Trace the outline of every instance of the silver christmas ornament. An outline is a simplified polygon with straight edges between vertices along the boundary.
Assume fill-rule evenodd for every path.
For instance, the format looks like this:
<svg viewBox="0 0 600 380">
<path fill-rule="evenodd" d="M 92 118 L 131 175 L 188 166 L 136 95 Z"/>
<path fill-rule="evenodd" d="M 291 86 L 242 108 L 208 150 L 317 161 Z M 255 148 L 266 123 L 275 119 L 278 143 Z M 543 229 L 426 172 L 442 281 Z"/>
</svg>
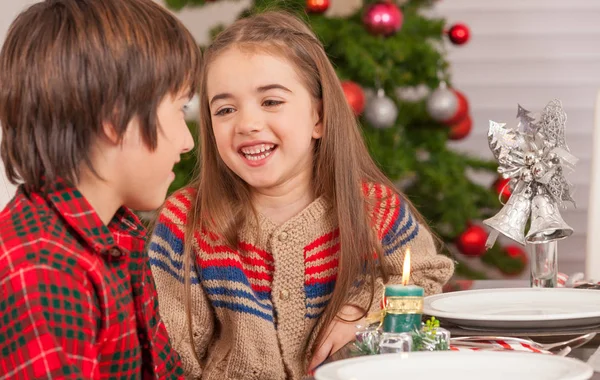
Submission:
<svg viewBox="0 0 600 380">
<path fill-rule="evenodd" d="M 549 239 L 554 240 L 560 240 L 572 235 L 573 230 L 562 218 L 556 203 L 545 192 L 543 188 L 539 188 L 539 193 L 533 198 L 531 206 L 531 226 L 526 237 L 527 242 L 533 243 L 542 242 L 547 242 Z"/>
<path fill-rule="evenodd" d="M 490 121 L 488 140 L 490 148 L 499 163 L 498 172 L 515 183 L 515 190 L 502 210 L 495 216 L 487 220 L 487 224 L 495 230 L 490 235 L 487 246 L 491 247 L 496 237 L 501 233 L 522 244 L 526 242 L 537 244 L 549 243 L 569 236 L 573 230 L 560 217 L 559 207 L 564 207 L 564 201 L 573 202 L 571 185 L 566 181 L 564 170 L 573 168 L 578 160 L 570 153 L 565 138 L 566 115 L 559 100 L 553 100 L 544 109 L 539 118 L 532 117 L 529 112 L 519 105 L 517 114 L 518 126 L 514 129 L 507 128 L 506 124 Z M 531 217 L 531 226 L 526 240 L 521 231 Z"/>
<path fill-rule="evenodd" d="M 384 92 L 381 88 L 373 98 L 367 103 L 364 113 L 365 120 L 369 123 L 369 125 L 375 128 L 382 129 L 390 128 L 395 124 L 398 114 L 398 109 L 396 105 L 389 97 L 385 96 Z"/>
<path fill-rule="evenodd" d="M 395 90 L 395 94 L 397 98 L 405 102 L 419 102 L 425 99 L 430 93 L 430 89 L 426 85 L 422 84 L 421 85 L 415 86 L 400 87 Z"/>
<path fill-rule="evenodd" d="M 533 165 L 536 161 L 536 154 L 533 152 L 529 152 L 525 153 L 525 164 L 528 165 Z"/>
<path fill-rule="evenodd" d="M 533 175 L 531 171 L 529 170 L 524 170 L 521 174 L 520 179 L 528 183 L 532 181 L 533 179 Z"/>
<path fill-rule="evenodd" d="M 528 186 L 522 191 L 522 195 L 529 199 L 531 199 L 533 196 L 533 191 L 531 187 L 529 186 Z"/>
<path fill-rule="evenodd" d="M 439 122 L 443 122 L 452 118 L 456 113 L 458 109 L 458 100 L 454 92 L 447 88 L 447 87 L 443 81 L 442 84 L 435 90 L 431 93 L 427 101 L 427 110 L 431 118 Z"/>
<path fill-rule="evenodd" d="M 526 134 L 531 135 L 535 134 L 538 127 L 535 123 L 535 117 L 530 116 L 530 112 L 525 109 L 520 105 L 518 105 L 517 117 L 519 121 L 517 126 L 518 130 Z"/>
<path fill-rule="evenodd" d="M 486 243 L 486 247 L 491 248 L 493 245 L 499 233 L 500 233 L 524 245 L 525 243 L 525 237 L 524 232 L 529 216 L 531 200 L 529 192 L 523 188 L 518 192 L 513 192 L 506 204 L 496 215 L 483 221 L 484 224 L 493 228 L 495 230 L 490 235 Z"/>
<path fill-rule="evenodd" d="M 539 181 L 540 180 L 544 177 L 547 171 L 545 165 L 541 162 L 537 162 L 532 166 L 531 173 L 532 173 L 534 178 Z"/>
</svg>

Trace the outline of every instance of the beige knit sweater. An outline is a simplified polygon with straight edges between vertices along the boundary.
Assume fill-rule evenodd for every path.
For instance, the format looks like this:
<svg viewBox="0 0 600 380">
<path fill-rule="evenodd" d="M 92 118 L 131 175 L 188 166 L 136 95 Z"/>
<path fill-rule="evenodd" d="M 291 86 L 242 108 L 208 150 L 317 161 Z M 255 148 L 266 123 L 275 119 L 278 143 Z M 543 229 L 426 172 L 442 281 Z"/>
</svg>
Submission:
<svg viewBox="0 0 600 380">
<path fill-rule="evenodd" d="M 183 231 L 192 191 L 184 190 L 169 198 L 160 216 L 150 243 L 151 266 L 158 292 L 160 312 L 174 347 L 179 353 L 188 378 L 224 380 L 231 379 L 257 380 L 302 379 L 311 355 L 308 351 L 315 338 L 315 329 L 334 288 L 339 247 L 337 229 L 328 203 L 320 197 L 296 216 L 279 226 L 264 217 L 260 219 L 261 237 L 255 237 L 256 226 L 250 222 L 240 233 L 240 245 L 237 251 L 230 250 L 214 233 L 197 234 L 193 244 L 197 269 L 192 271 L 192 309 L 194 345 L 200 361 L 193 354 L 188 332 L 184 295 L 183 268 Z M 406 204 L 395 196 L 373 207 L 373 220 L 385 252 L 384 265 L 392 275 L 391 283 L 400 283 L 405 249 L 411 248 L 411 283 L 424 287 L 426 294 L 438 293 L 453 271 L 452 260 L 437 254 L 430 233 L 415 220 Z M 347 302 L 367 308 L 370 295 L 369 286 L 350 296 Z M 365 187 L 366 195 L 377 201 L 391 191 L 380 186 Z M 383 284 L 378 279 L 372 309 L 379 308 Z"/>
</svg>

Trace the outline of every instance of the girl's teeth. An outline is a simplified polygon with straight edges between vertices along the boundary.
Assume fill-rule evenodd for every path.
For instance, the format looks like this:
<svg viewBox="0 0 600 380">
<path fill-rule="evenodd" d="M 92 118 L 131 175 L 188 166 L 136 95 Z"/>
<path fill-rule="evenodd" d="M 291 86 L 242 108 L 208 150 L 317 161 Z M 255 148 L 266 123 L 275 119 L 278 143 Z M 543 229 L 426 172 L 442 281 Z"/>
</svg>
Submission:
<svg viewBox="0 0 600 380">
<path fill-rule="evenodd" d="M 242 153 L 246 155 L 252 154 L 256 155 L 267 151 L 267 152 L 273 149 L 275 145 L 267 144 L 269 145 L 262 144 L 259 146 L 250 148 L 246 148 L 242 149 Z"/>
<path fill-rule="evenodd" d="M 272 152 L 271 151 L 267 151 L 262 154 L 256 156 L 254 155 L 245 154 L 245 156 L 248 160 L 252 160 L 256 161 L 261 160 L 269 156 Z"/>
</svg>

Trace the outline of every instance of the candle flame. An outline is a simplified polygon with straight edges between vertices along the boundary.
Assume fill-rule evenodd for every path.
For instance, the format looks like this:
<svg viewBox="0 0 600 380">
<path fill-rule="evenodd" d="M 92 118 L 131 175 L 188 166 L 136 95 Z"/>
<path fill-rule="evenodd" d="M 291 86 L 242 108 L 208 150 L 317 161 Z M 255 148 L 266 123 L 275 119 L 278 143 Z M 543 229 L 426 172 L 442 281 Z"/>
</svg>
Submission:
<svg viewBox="0 0 600 380">
<path fill-rule="evenodd" d="M 410 276 L 410 249 L 407 249 L 405 255 L 403 266 L 402 283 L 402 285 L 408 285 L 409 280 Z"/>
</svg>

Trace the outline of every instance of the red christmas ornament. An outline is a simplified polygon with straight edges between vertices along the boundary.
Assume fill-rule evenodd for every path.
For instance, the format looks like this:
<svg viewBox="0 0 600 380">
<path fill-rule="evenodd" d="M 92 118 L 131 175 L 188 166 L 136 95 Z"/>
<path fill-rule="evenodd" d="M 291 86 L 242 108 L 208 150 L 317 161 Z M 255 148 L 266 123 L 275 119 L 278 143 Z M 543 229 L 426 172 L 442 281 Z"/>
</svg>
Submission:
<svg viewBox="0 0 600 380">
<path fill-rule="evenodd" d="M 509 258 L 519 261 L 522 265 L 511 266 L 504 268 L 499 268 L 501 272 L 507 275 L 517 275 L 523 272 L 528 263 L 528 256 L 526 251 L 522 247 L 515 245 L 509 245 L 504 247 L 504 251 Z"/>
<path fill-rule="evenodd" d="M 469 106 L 467 98 L 458 90 L 452 89 L 456 96 L 457 97 L 458 105 L 456 113 L 449 119 L 442 123 L 449 125 L 453 125 L 458 123 L 467 117 L 469 112 Z"/>
<path fill-rule="evenodd" d="M 449 29 L 448 34 L 450 40 L 453 44 L 458 45 L 463 45 L 469 40 L 470 36 L 470 30 L 465 24 L 459 23 L 454 25 Z"/>
<path fill-rule="evenodd" d="M 306 8 L 307 12 L 312 13 L 323 13 L 328 9 L 330 5 L 330 1 L 328 0 L 307 0 Z"/>
<path fill-rule="evenodd" d="M 475 257 L 479 257 L 483 255 L 486 251 L 486 247 L 485 245 L 487 238 L 488 233 L 485 229 L 477 225 L 470 225 L 464 232 L 459 235 L 455 243 L 460 252 L 466 256 Z"/>
<path fill-rule="evenodd" d="M 456 291 L 460 291 L 472 289 L 474 282 L 473 280 L 459 279 L 453 280 L 455 279 L 451 279 L 450 281 L 443 286 L 442 292 L 445 293 Z"/>
<path fill-rule="evenodd" d="M 528 259 L 527 254 L 524 249 L 523 250 L 520 246 L 514 245 L 510 245 L 505 247 L 505 251 L 508 256 L 512 258 L 516 258 L 520 260 L 524 263 L 526 264 L 528 263 Z"/>
<path fill-rule="evenodd" d="M 359 115 L 363 112 L 365 105 L 365 97 L 363 89 L 359 85 L 354 82 L 350 81 L 345 81 L 341 83 L 346 98 L 348 103 L 354 112 L 355 115 Z"/>
<path fill-rule="evenodd" d="M 499 177 L 493 184 L 493 186 L 495 190 L 498 195 L 501 195 L 501 199 L 503 203 L 506 203 L 510 197 L 512 193 L 512 192 L 509 185 L 508 187 L 508 183 L 510 182 L 510 178 L 504 179 L 506 178 Z"/>
<path fill-rule="evenodd" d="M 363 15 L 363 23 L 370 33 L 376 35 L 390 36 L 397 32 L 401 28 L 403 20 L 403 15 L 399 8 L 394 3 L 381 1 L 373 4 L 368 7 Z"/>
<path fill-rule="evenodd" d="M 450 127 L 449 139 L 454 140 L 460 140 L 466 137 L 470 132 L 472 128 L 472 118 L 468 115 L 464 119 Z"/>
</svg>

